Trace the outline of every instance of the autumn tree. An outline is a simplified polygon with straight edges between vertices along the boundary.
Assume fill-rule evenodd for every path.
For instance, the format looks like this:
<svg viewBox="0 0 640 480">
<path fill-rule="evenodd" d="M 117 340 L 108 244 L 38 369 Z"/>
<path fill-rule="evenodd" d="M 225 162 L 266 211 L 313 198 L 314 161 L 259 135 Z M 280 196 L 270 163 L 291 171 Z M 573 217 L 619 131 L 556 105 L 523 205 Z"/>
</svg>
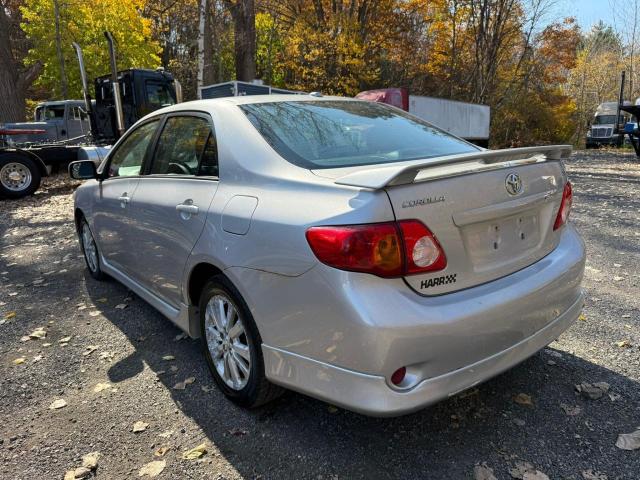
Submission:
<svg viewBox="0 0 640 480">
<path fill-rule="evenodd" d="M 150 21 L 139 14 L 144 5 L 143 0 L 132 0 L 125 2 L 117 0 L 95 0 L 89 3 L 81 0 L 66 0 L 59 3 L 60 40 L 61 54 L 65 62 L 69 96 L 77 98 L 81 96 L 81 84 L 78 64 L 71 44 L 74 40 L 83 47 L 85 64 L 90 77 L 106 74 L 110 71 L 108 50 L 103 32 L 107 30 L 111 31 L 117 43 L 117 63 L 119 69 L 138 67 L 156 68 L 159 64 L 159 46 L 151 37 Z M 51 98 L 60 98 L 62 94 L 60 87 L 62 83 L 59 58 L 56 50 L 54 8 L 52 0 L 26 0 L 21 10 L 23 19 L 22 28 L 33 45 L 25 60 L 27 66 L 42 64 L 43 69 L 36 83 L 51 92 Z"/>
<path fill-rule="evenodd" d="M 39 75 L 43 65 L 41 61 L 34 61 L 27 67 L 23 65 L 23 60 L 27 53 L 29 44 L 28 40 L 20 27 L 21 17 L 20 2 L 15 0 L 0 0 L 0 122 L 13 122 L 25 120 L 25 101 L 28 90 Z"/>
</svg>

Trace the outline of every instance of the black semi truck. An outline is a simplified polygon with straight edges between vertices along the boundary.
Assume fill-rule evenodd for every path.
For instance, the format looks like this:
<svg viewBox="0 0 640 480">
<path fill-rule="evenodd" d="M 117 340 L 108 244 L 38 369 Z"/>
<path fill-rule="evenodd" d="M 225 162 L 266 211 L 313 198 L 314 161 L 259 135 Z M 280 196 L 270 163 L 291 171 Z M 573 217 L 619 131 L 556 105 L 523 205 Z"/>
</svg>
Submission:
<svg viewBox="0 0 640 480">
<path fill-rule="evenodd" d="M 90 95 L 81 48 L 74 43 L 82 77 L 84 100 L 69 100 L 54 102 L 44 102 L 36 107 L 35 122 L 0 124 L 0 198 L 20 198 L 31 194 L 38 189 L 42 177 L 58 170 L 59 166 L 78 159 L 91 159 L 99 161 L 112 145 L 128 128 L 145 115 L 164 106 L 171 105 L 182 101 L 180 84 L 171 74 L 161 69 L 130 69 L 118 71 L 116 66 L 114 41 L 109 32 L 105 32 L 109 45 L 111 61 L 111 73 L 95 78 L 93 86 L 93 99 Z"/>
</svg>

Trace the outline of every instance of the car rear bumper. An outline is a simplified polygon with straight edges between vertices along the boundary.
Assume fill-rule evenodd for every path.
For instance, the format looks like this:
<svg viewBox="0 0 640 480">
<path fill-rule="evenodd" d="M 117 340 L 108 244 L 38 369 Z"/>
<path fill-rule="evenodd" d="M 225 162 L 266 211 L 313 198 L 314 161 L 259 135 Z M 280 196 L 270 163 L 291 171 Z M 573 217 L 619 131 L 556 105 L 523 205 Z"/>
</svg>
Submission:
<svg viewBox="0 0 640 480">
<path fill-rule="evenodd" d="M 270 301 L 272 306 L 283 305 L 282 310 L 271 309 L 272 318 L 253 308 L 262 335 L 266 375 L 273 382 L 361 413 L 379 416 L 392 416 L 411 412 L 473 386 L 515 365 L 553 341 L 577 319 L 583 303 L 583 295 L 580 287 L 585 261 L 584 243 L 570 224 L 563 232 L 559 245 L 553 252 L 529 267 L 486 284 L 437 297 L 420 297 L 401 283 L 390 286 L 389 281 L 370 276 L 342 272 L 332 277 L 336 270 L 323 267 L 305 273 L 310 277 L 305 283 L 299 278 L 284 281 L 262 277 L 261 282 L 273 282 L 269 299 L 261 299 L 258 303 Z M 402 366 L 407 366 L 409 382 L 400 389 L 391 386 L 388 380 L 393 371 Z M 263 324 L 265 320 L 272 324 L 270 329 Z M 311 284 L 313 295 L 307 293 Z"/>
<path fill-rule="evenodd" d="M 511 368 L 534 354 L 559 337 L 579 316 L 584 302 L 582 293 L 572 306 L 554 321 L 533 335 L 506 349 L 478 362 L 434 378 L 425 379 L 409 391 L 400 391 L 390 388 L 385 378 L 381 376 L 365 374 L 338 367 L 279 349 L 263 345 L 263 350 L 267 377 L 272 381 L 288 388 L 366 415 L 385 417 L 407 414 L 471 388 Z"/>
</svg>

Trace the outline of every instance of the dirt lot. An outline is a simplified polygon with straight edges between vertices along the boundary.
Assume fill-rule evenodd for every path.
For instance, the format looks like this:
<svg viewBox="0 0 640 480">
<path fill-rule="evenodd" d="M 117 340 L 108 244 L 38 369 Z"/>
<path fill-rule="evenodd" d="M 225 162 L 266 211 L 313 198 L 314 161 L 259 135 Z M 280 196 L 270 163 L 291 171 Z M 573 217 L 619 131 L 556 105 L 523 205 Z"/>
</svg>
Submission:
<svg viewBox="0 0 640 480">
<path fill-rule="evenodd" d="M 72 219 L 72 183 L 62 177 L 49 179 L 36 196 L 18 201 L 0 201 L 0 479 L 62 479 L 66 472 L 81 466 L 83 455 L 99 451 L 97 466 L 90 464 L 88 474 L 103 479 L 137 478 L 141 468 L 150 462 L 161 472 L 158 478 L 371 479 L 400 478 L 459 479 L 474 478 L 474 467 L 485 462 L 497 478 L 558 479 L 640 479 L 640 450 L 628 451 L 615 447 L 618 435 L 640 428 L 640 164 L 629 154 L 579 152 L 567 163 L 576 194 L 572 218 L 586 239 L 589 257 L 585 280 L 587 302 L 583 317 L 553 345 L 509 372 L 473 390 L 413 415 L 394 419 L 371 419 L 292 393 L 264 408 L 249 413 L 227 402 L 215 388 L 200 353 L 200 341 L 175 338 L 181 333 L 150 307 L 114 281 L 96 282 L 86 274 L 75 236 Z M 597 400 L 576 393 L 575 384 L 605 382 L 611 387 Z M 205 443 L 206 453 L 198 459 L 184 459 L 184 451 Z M 172 387 L 191 376 L 196 380 L 180 391 Z M 144 422 L 140 432 L 133 433 L 134 422 Z M 522 462 L 531 463 L 526 475 Z"/>
</svg>

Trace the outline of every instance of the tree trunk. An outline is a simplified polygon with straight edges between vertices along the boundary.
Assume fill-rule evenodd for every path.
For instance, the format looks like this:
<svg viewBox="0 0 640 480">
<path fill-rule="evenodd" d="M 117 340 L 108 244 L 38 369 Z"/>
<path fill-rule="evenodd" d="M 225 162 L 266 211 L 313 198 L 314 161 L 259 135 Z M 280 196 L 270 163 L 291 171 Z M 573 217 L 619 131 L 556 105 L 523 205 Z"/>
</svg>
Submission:
<svg viewBox="0 0 640 480">
<path fill-rule="evenodd" d="M 226 0 L 226 3 L 231 13 L 234 23 L 234 43 L 236 75 L 237 80 L 246 81 L 252 81 L 256 75 L 256 40 L 255 17 L 255 5 L 254 0 Z"/>
<path fill-rule="evenodd" d="M 59 64 L 61 83 L 61 92 L 63 100 L 68 98 L 68 92 L 67 81 L 64 57 L 62 51 L 61 39 L 60 22 L 60 12 L 59 7 L 58 0 L 54 0 L 55 33 L 56 52 Z"/>
</svg>

